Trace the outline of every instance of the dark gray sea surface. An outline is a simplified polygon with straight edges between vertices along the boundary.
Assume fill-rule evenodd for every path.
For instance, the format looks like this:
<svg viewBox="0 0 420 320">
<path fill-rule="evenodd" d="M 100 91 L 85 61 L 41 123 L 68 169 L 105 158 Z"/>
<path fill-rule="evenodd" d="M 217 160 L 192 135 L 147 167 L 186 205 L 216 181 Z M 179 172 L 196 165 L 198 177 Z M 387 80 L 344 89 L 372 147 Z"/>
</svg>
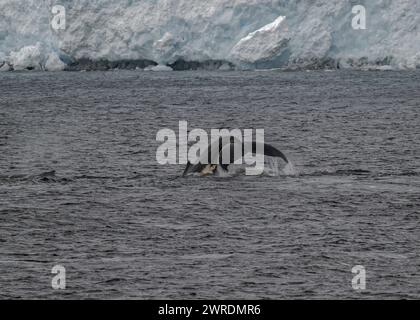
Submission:
<svg viewBox="0 0 420 320">
<path fill-rule="evenodd" d="M 0 73 L 0 298 L 77 298 L 141 298 L 279 299 L 420 298 L 419 216 L 420 212 L 420 72 L 277 72 L 166 72 L 117 71 L 113 72 Z M 216 128 L 265 129 L 265 141 L 282 150 L 292 161 L 295 171 L 282 171 L 277 175 L 248 176 L 237 174 L 224 177 L 181 177 L 184 165 L 158 165 L 156 158 L 158 129 L 169 128 L 177 131 L 179 120 L 188 121 L 189 128 Z M 51 269 L 58 263 L 66 267 L 66 290 L 53 290 Z M 358 292 L 352 288 L 352 269 L 357 264 L 366 268 L 366 289 Z"/>
</svg>

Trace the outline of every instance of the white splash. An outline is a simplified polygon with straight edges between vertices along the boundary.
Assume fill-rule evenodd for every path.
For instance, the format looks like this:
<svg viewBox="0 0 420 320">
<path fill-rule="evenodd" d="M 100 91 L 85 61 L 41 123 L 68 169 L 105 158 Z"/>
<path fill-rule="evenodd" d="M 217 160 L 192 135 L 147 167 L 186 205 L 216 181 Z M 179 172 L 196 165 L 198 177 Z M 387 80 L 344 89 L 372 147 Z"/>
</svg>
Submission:
<svg viewBox="0 0 420 320">
<path fill-rule="evenodd" d="M 298 172 L 295 168 L 293 164 L 289 158 L 289 163 L 285 164 L 282 168 L 282 164 L 284 164 L 284 162 L 274 157 L 265 157 L 265 161 L 266 161 L 265 165 L 264 174 L 270 176 L 279 176 L 283 175 L 288 176 L 297 176 Z"/>
<path fill-rule="evenodd" d="M 274 157 L 265 157 L 266 162 L 264 170 L 264 173 L 269 176 L 280 176 L 279 167 L 278 159 Z"/>
<path fill-rule="evenodd" d="M 299 174 L 297 170 L 295 168 L 293 164 L 289 158 L 289 163 L 287 163 L 285 167 L 284 167 L 282 171 L 287 176 L 298 176 Z"/>
</svg>

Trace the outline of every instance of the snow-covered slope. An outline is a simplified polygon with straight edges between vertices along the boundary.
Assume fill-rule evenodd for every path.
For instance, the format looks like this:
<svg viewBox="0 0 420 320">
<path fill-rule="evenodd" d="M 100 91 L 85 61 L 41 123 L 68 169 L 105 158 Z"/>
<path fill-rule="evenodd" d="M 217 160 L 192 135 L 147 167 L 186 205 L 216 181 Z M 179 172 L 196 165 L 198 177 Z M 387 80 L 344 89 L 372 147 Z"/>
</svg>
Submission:
<svg viewBox="0 0 420 320">
<path fill-rule="evenodd" d="M 420 0 L 199 0 L 0 0 L 0 62 L 1 70 L 9 70 L 2 61 L 6 61 L 16 69 L 26 68 L 48 70 L 59 70 L 64 68 L 64 63 L 76 59 L 106 60 L 111 61 L 148 59 L 160 64 L 170 64 L 178 60 L 194 61 L 217 60 L 231 61 L 239 67 L 257 67 L 270 68 L 287 66 L 298 67 L 322 66 L 323 62 L 333 60 L 342 67 L 359 67 L 364 64 L 389 64 L 397 68 L 414 68 L 420 65 Z M 66 30 L 52 30 L 50 23 L 52 18 L 51 7 L 57 3 L 66 7 Z M 358 4 L 365 5 L 367 14 L 367 30 L 353 30 L 351 23 L 353 16 L 352 7 Z"/>
</svg>

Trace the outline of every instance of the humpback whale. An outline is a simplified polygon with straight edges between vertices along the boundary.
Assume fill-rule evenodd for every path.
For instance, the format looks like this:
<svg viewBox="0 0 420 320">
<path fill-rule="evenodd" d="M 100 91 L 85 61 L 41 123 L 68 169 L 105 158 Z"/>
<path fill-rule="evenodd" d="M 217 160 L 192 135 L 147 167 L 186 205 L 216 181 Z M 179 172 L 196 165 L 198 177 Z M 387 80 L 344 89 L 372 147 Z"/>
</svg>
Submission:
<svg viewBox="0 0 420 320">
<path fill-rule="evenodd" d="M 241 157 L 246 154 L 245 143 L 234 138 L 231 136 L 229 140 L 226 144 L 222 138 L 212 144 L 209 144 L 204 154 L 195 165 L 188 161 L 183 173 L 183 177 L 191 173 L 198 173 L 202 175 L 214 174 L 219 165 L 223 171 L 228 171 L 229 165 L 234 163 L 239 158 L 235 152 L 235 148 L 241 147 L 242 150 Z M 252 152 L 255 155 L 260 149 L 265 156 L 275 157 L 280 158 L 288 164 L 290 162 L 285 155 L 279 150 L 269 144 L 253 141 L 251 145 L 252 150 L 249 150 L 248 153 Z M 230 153 L 229 163 L 222 163 L 222 154 Z M 215 152 L 211 152 L 215 150 Z"/>
</svg>

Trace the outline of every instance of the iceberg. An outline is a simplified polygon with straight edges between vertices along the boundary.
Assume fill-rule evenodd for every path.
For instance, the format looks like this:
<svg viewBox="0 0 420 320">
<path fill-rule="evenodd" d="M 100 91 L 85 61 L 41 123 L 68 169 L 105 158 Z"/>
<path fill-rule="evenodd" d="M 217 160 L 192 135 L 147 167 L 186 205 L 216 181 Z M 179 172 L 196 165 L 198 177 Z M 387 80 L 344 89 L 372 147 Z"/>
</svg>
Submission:
<svg viewBox="0 0 420 320">
<path fill-rule="evenodd" d="M 174 70 L 170 67 L 165 65 L 158 64 L 160 65 L 146 67 L 144 70 L 147 71 L 166 72 L 168 71 L 172 71 Z"/>
<path fill-rule="evenodd" d="M 13 66 L 14 70 L 26 70 L 24 69 L 33 70 L 42 70 L 42 64 L 44 57 L 40 43 L 38 43 L 35 45 L 26 46 L 17 51 L 12 51 L 10 54 L 10 58 L 8 62 Z"/>
<path fill-rule="evenodd" d="M 46 59 L 45 65 L 44 66 L 44 70 L 49 71 L 61 71 L 65 69 L 66 65 L 60 58 L 58 54 L 54 52 L 50 52 L 52 53 L 49 53 Z"/>
<path fill-rule="evenodd" d="M 229 70 L 233 64 L 237 68 L 367 68 L 376 66 L 380 69 L 412 69 L 420 67 L 420 0 L 360 0 L 316 0 L 308 1 L 280 0 L 62 0 L 0 0 L 0 64 L 2 69 L 61 70 L 90 60 L 89 71 L 97 67 L 107 69 L 155 65 L 166 65 L 175 70 L 186 68 L 220 68 Z M 366 30 L 356 30 L 352 28 L 353 6 L 360 4 L 366 7 Z M 52 9 L 58 3 L 66 8 L 66 29 L 55 30 L 51 23 L 54 16 Z"/>
<path fill-rule="evenodd" d="M 6 62 L 2 62 L 1 64 L 0 62 L 0 72 L 3 72 L 12 70 L 12 68 L 10 64 Z"/>
<path fill-rule="evenodd" d="M 41 44 L 39 42 L 34 45 L 26 46 L 17 51 L 12 51 L 9 56 L 9 60 L 4 63 L 12 69 L 17 71 L 21 70 L 32 70 L 59 71 L 64 70 L 66 64 L 59 58 L 58 54 L 52 51 L 45 51 Z"/>
</svg>

